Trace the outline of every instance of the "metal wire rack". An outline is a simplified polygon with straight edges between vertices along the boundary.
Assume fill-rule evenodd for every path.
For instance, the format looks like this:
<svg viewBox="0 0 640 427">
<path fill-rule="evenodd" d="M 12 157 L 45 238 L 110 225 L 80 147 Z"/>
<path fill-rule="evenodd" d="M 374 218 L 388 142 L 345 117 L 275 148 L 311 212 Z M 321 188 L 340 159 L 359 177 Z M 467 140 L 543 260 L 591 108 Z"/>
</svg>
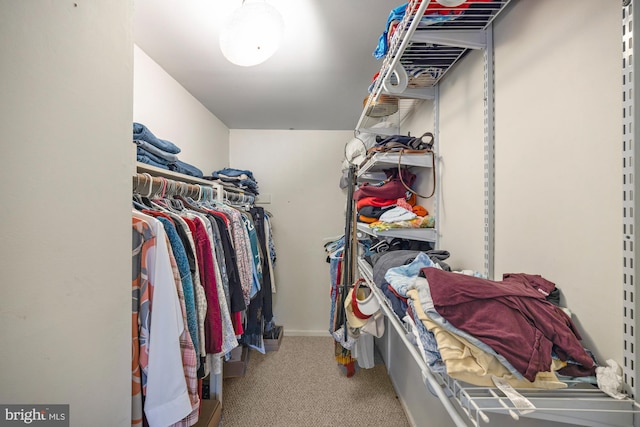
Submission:
<svg viewBox="0 0 640 427">
<path fill-rule="evenodd" d="M 482 49 L 487 45 L 484 31 L 511 0 L 471 0 L 464 3 L 464 7 L 447 8 L 446 13 L 439 9 L 434 9 L 438 4 L 434 1 L 412 0 L 407 7 L 407 11 L 388 39 L 388 49 L 383 59 L 378 77 L 373 84 L 356 128 L 357 131 L 370 127 L 381 119 L 369 117 L 367 113 L 380 99 L 381 94 L 399 97 L 399 111 L 386 119 L 393 123 L 400 122 L 419 100 L 434 98 L 434 87 L 457 62 L 471 49 Z M 403 76 L 406 71 L 406 84 L 397 85 L 402 78 L 398 77 L 400 71 Z M 389 87 L 395 87 L 392 93 L 388 92 Z"/>
<path fill-rule="evenodd" d="M 611 397 L 592 385 L 576 381 L 570 381 L 567 388 L 556 390 L 518 389 L 517 391 L 536 406 L 533 411 L 525 414 L 521 412 L 511 399 L 497 388 L 475 386 L 454 379 L 443 373 L 431 371 L 419 351 L 406 336 L 410 333 L 409 327 L 396 316 L 387 299 L 373 281 L 373 272 L 371 266 L 362 257 L 358 261 L 358 272 L 368 282 L 373 293 L 380 303 L 382 311 L 407 347 L 421 370 L 426 389 L 438 397 L 457 427 L 479 426 L 491 422 L 491 414 L 507 414 L 515 421 L 525 417 L 591 427 L 627 427 L 634 426 L 634 418 L 640 416 L 640 405 L 630 398 L 618 400 Z"/>
</svg>

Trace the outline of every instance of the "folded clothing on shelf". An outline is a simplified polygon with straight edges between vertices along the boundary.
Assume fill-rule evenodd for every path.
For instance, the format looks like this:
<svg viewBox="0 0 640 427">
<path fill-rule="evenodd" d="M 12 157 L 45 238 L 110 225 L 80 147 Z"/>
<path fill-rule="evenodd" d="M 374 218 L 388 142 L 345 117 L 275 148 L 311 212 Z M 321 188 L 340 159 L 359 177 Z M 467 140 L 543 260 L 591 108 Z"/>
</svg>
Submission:
<svg viewBox="0 0 640 427">
<path fill-rule="evenodd" d="M 192 165 L 185 162 L 179 161 L 181 160 L 177 160 L 169 164 L 170 170 L 180 173 L 200 178 L 204 177 L 203 176 L 203 172 L 198 168 Z"/>
<path fill-rule="evenodd" d="M 405 16 L 409 3 L 405 3 L 393 9 L 392 9 L 388 17 L 385 29 L 379 38 L 377 46 L 372 55 L 377 59 L 381 59 L 387 54 L 391 38 L 392 38 L 398 25 Z M 444 7 L 436 2 L 430 2 L 421 20 L 421 25 L 430 25 L 455 19 L 462 11 L 457 8 Z M 418 1 L 416 8 L 420 5 Z"/>
<path fill-rule="evenodd" d="M 259 194 L 257 181 L 254 177 L 252 171 L 230 168 L 226 168 L 212 172 L 211 177 L 205 177 L 206 179 L 222 181 L 227 185 L 231 185 L 235 187 L 251 193 L 255 195 Z"/>
<path fill-rule="evenodd" d="M 212 177 L 218 178 L 219 177 L 223 177 L 243 179 L 249 179 L 257 182 L 254 177 L 252 172 L 248 170 L 243 170 L 231 168 L 225 168 L 218 171 L 212 172 Z"/>
<path fill-rule="evenodd" d="M 357 217 L 359 222 L 372 223 L 378 221 L 381 216 L 387 211 L 393 209 L 396 205 L 391 205 L 383 207 L 379 207 L 371 205 L 363 205 L 358 211 L 358 215 Z"/>
<path fill-rule="evenodd" d="M 379 218 L 380 221 L 390 223 L 388 222 L 393 222 L 406 221 L 411 220 L 417 217 L 415 213 L 401 206 L 397 206 L 383 213 Z"/>
<path fill-rule="evenodd" d="M 422 87 L 434 85 L 447 69 L 465 52 L 465 48 L 454 46 L 420 43 L 410 43 L 402 54 L 401 64 L 405 69 L 409 77 L 408 87 Z M 418 29 L 428 29 L 434 26 L 438 27 L 457 28 L 464 30 L 466 26 L 481 27 L 486 24 L 501 6 L 500 2 L 495 2 L 491 0 L 467 0 L 454 7 L 446 6 L 435 1 L 429 2 L 418 24 Z M 412 15 L 416 13 L 421 4 L 421 0 L 400 5 L 392 10 L 389 15 L 384 30 L 378 39 L 373 55 L 376 59 L 384 58 L 394 46 L 400 45 L 398 37 L 406 37 L 406 29 L 399 25 L 408 13 Z M 374 83 L 369 88 L 369 92 L 373 90 Z M 405 32 L 401 33 L 398 28 L 402 28 Z M 373 77 L 374 82 L 378 76 Z"/>
<path fill-rule="evenodd" d="M 177 154 L 181 152 L 180 148 L 170 141 L 157 138 L 144 124 L 133 122 L 133 143 L 137 145 L 136 152 L 136 157 L 137 161 L 145 164 L 195 177 L 202 178 L 203 174 L 200 169 L 188 163 L 179 160 Z"/>
<path fill-rule="evenodd" d="M 139 123 L 133 122 L 133 139 L 138 140 L 145 141 L 165 152 L 173 154 L 178 154 L 182 150 L 170 141 L 161 139 L 156 137 L 145 125 Z"/>
<path fill-rule="evenodd" d="M 139 153 L 143 152 L 142 154 L 148 155 L 156 161 L 160 163 L 167 164 L 174 161 L 178 160 L 177 155 L 164 151 L 145 141 L 139 140 L 132 141 L 137 145 L 137 152 Z"/>
<path fill-rule="evenodd" d="M 407 189 L 405 186 L 410 187 L 413 185 L 416 179 L 416 175 L 412 173 L 407 169 L 402 169 L 399 174 L 397 169 L 389 169 L 384 171 L 387 175 L 387 180 L 378 185 L 374 185 L 366 183 L 360 185 L 353 195 L 353 199 L 357 201 L 365 197 L 372 197 L 390 200 L 395 200 L 406 196 Z"/>
<path fill-rule="evenodd" d="M 151 154 L 143 150 L 138 152 L 136 158 L 138 162 L 146 164 L 163 169 L 169 170 L 168 164 L 163 162 L 159 162 L 154 158 L 153 158 Z"/>
<path fill-rule="evenodd" d="M 559 374 L 568 374 L 567 369 L 575 376 L 591 376 L 595 374 L 596 363 L 580 343 L 581 337 L 571 319 L 562 310 L 545 299 L 555 288 L 555 284 L 538 275 L 519 273 L 504 274 L 501 282 L 443 271 L 433 268 L 422 268 L 420 274 L 427 280 L 430 299 L 427 314 L 436 313 L 453 325 L 487 345 L 506 359 L 527 380 L 534 381 L 537 373 L 547 371 L 552 364 L 552 349 L 560 360 L 574 362 L 559 370 Z"/>
</svg>

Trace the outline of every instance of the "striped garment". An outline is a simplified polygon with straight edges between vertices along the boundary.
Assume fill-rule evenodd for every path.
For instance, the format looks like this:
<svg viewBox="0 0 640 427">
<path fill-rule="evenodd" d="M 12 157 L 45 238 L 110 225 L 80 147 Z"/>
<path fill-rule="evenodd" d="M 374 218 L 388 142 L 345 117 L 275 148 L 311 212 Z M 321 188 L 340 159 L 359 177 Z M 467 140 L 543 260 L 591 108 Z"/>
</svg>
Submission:
<svg viewBox="0 0 640 427">
<path fill-rule="evenodd" d="M 156 218 L 162 222 L 168 237 L 171 249 L 178 269 L 181 286 L 181 290 L 184 294 L 184 299 L 186 310 L 186 314 L 187 322 L 184 323 L 188 326 L 194 348 L 199 349 L 198 330 L 198 325 L 197 312 L 192 278 L 188 260 L 184 246 L 173 223 L 167 219 L 162 217 Z"/>
<path fill-rule="evenodd" d="M 205 333 L 205 321 L 207 310 L 207 304 L 205 292 L 200 277 L 200 267 L 196 256 L 194 260 L 195 266 L 195 270 L 193 274 L 193 280 L 195 295 L 195 299 L 198 318 L 199 344 L 199 349 L 198 353 L 204 358 L 206 354 Z M 187 235 L 193 254 L 197 254 L 195 241 L 194 237 L 195 227 L 191 219 L 184 217 L 180 217 L 180 221 L 182 221 L 186 227 Z M 205 371 L 205 376 L 208 374 L 207 365 L 203 364 Z"/>
<path fill-rule="evenodd" d="M 132 401 L 131 426 L 141 426 L 143 422 L 143 410 L 142 397 L 146 387 L 146 371 L 148 364 L 148 342 L 150 323 L 150 309 L 149 305 L 152 290 L 148 279 L 147 264 L 147 253 L 155 248 L 155 238 L 148 224 L 139 218 L 132 218 L 132 331 Z"/>
<path fill-rule="evenodd" d="M 194 345 L 192 341 L 188 328 L 185 328 L 180 337 L 180 343 L 184 373 L 190 400 L 193 410 L 189 415 L 180 421 L 171 425 L 177 427 L 190 427 L 198 421 L 198 417 L 200 405 L 200 401 L 198 393 L 198 380 L 197 376 L 198 360 Z M 187 313 L 182 283 L 178 266 L 175 258 L 172 252 L 169 252 L 170 261 L 176 285 L 177 292 L 180 303 L 184 324 L 187 325 Z M 166 244 L 170 244 L 168 236 Z"/>
</svg>

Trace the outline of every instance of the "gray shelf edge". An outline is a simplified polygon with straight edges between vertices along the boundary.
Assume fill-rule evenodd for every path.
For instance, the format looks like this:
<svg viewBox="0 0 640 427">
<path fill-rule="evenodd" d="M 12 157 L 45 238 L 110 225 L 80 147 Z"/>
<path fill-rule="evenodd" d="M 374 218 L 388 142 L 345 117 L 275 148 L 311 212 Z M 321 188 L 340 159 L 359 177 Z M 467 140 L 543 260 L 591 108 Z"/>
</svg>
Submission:
<svg viewBox="0 0 640 427">
<path fill-rule="evenodd" d="M 372 229 L 366 224 L 358 222 L 357 227 L 358 230 L 375 237 L 384 237 L 399 238 L 429 242 L 436 242 L 437 232 L 436 228 L 409 228 L 403 229 L 401 228 L 384 231 L 376 231 Z"/>
<path fill-rule="evenodd" d="M 366 173 L 376 171 L 380 171 L 384 169 L 397 167 L 400 160 L 402 161 L 401 166 L 407 167 L 417 167 L 432 168 L 432 159 L 433 153 L 404 153 L 400 159 L 400 153 L 394 152 L 381 152 L 375 154 L 358 168 L 357 177 L 359 178 Z"/>
</svg>

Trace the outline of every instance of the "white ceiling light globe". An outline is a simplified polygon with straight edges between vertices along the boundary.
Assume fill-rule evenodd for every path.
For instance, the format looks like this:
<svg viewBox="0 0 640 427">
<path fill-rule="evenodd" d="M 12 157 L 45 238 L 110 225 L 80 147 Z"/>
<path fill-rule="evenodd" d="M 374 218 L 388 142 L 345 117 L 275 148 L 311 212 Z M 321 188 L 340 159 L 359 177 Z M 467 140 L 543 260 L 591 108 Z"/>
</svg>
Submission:
<svg viewBox="0 0 640 427">
<path fill-rule="evenodd" d="M 455 7 L 459 6 L 465 2 L 467 0 L 437 0 L 437 2 L 443 6 L 448 7 Z"/>
<path fill-rule="evenodd" d="M 232 13 L 220 33 L 220 47 L 224 56 L 232 63 L 242 66 L 252 66 L 262 63 L 272 56 L 278 49 L 282 40 L 284 23 L 280 13 L 273 7 L 263 1 L 252 1 L 248 0 Z"/>
</svg>

